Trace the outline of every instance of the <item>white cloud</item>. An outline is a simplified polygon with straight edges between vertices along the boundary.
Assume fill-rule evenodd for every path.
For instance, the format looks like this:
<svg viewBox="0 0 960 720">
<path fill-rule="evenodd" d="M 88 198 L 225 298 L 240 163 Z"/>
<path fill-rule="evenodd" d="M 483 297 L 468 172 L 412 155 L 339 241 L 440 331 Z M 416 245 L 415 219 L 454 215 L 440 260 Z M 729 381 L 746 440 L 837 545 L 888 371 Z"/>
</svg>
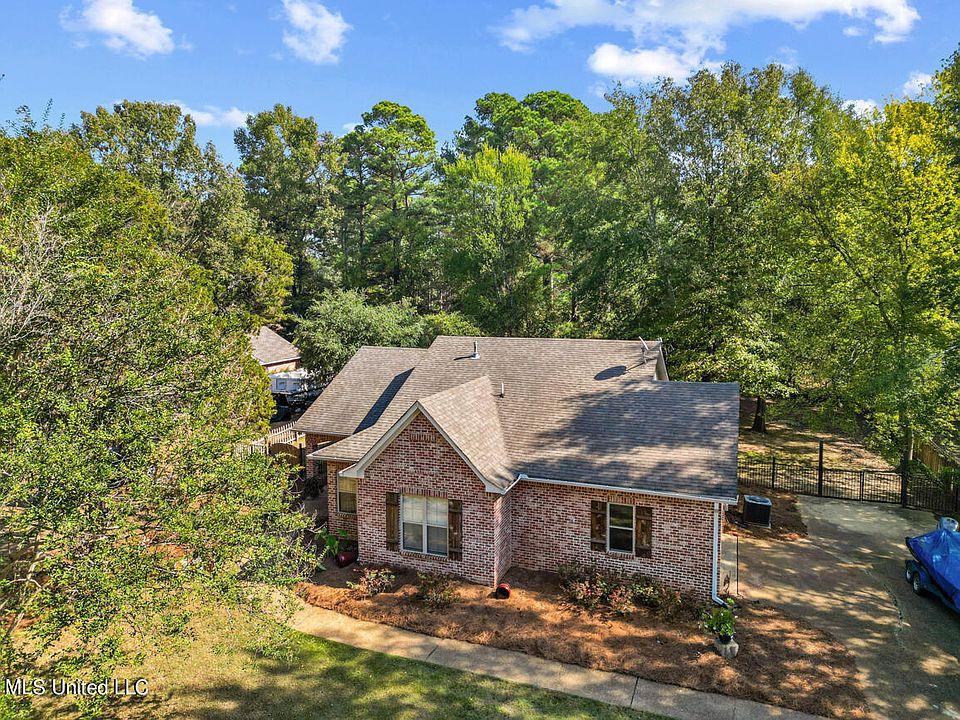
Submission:
<svg viewBox="0 0 960 720">
<path fill-rule="evenodd" d="M 856 115 L 862 116 L 870 116 L 879 109 L 878 103 L 871 99 L 855 99 L 847 102 L 846 105 L 851 108 Z"/>
<path fill-rule="evenodd" d="M 133 4 L 133 0 L 87 0 L 78 16 L 73 16 L 70 8 L 65 9 L 60 18 L 62 27 L 71 32 L 102 34 L 104 45 L 115 51 L 122 52 L 141 58 L 156 54 L 169 54 L 175 47 L 171 29 L 165 26 L 158 15 L 140 10 Z"/>
<path fill-rule="evenodd" d="M 865 34 L 864 29 L 858 26 L 848 26 L 843 29 L 843 34 L 848 37 L 859 37 Z"/>
<path fill-rule="evenodd" d="M 178 100 L 172 100 L 172 104 L 179 106 L 184 114 L 190 114 L 197 126 L 204 127 L 216 127 L 235 128 L 244 125 L 248 115 L 253 114 L 242 110 L 234 106 L 226 109 L 213 105 L 205 105 L 200 109 L 195 109 Z"/>
<path fill-rule="evenodd" d="M 633 80 L 641 82 L 649 82 L 662 77 L 685 78 L 694 72 L 703 62 L 703 58 L 695 53 L 684 56 L 666 47 L 628 51 L 614 44 L 606 43 L 597 47 L 588 60 L 589 68 L 598 74 L 615 79 Z"/>
<path fill-rule="evenodd" d="M 345 132 L 351 132 L 363 123 L 355 122 L 343 123 L 342 127 Z"/>
<path fill-rule="evenodd" d="M 283 0 L 286 18 L 292 28 L 283 34 L 283 42 L 297 57 L 318 64 L 339 62 L 338 52 L 345 40 L 345 33 L 352 28 L 339 13 L 332 13 L 322 4 L 305 0 Z"/>
<path fill-rule="evenodd" d="M 507 21 L 496 29 L 502 43 L 513 50 L 528 51 L 538 41 L 581 27 L 604 27 L 631 34 L 634 42 L 631 50 L 606 42 L 597 47 L 590 59 L 591 67 L 632 73 L 623 78 L 646 78 L 657 69 L 674 73 L 687 72 L 712 64 L 707 55 L 725 48 L 724 39 L 730 28 L 765 21 L 779 21 L 802 27 L 828 14 L 842 15 L 860 23 L 873 20 L 875 42 L 886 43 L 904 40 L 920 16 L 908 0 L 543 0 L 543 4 L 514 9 Z M 858 28 L 847 28 L 845 35 L 856 34 Z"/>
<path fill-rule="evenodd" d="M 903 94 L 909 97 L 914 97 L 921 94 L 924 89 L 932 82 L 932 75 L 918 71 L 914 71 L 910 75 L 907 81 L 903 84 L 902 89 Z"/>
</svg>

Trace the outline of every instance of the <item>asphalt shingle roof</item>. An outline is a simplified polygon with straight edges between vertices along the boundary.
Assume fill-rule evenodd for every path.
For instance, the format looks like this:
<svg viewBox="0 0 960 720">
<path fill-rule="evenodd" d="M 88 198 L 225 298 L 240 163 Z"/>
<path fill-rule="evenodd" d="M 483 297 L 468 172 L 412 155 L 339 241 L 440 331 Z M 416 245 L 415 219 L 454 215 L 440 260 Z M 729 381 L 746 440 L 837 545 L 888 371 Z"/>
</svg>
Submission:
<svg viewBox="0 0 960 720">
<path fill-rule="evenodd" d="M 375 423 L 407 379 L 416 365 L 427 353 L 426 349 L 363 346 L 357 352 L 295 424 L 295 429 L 304 432 L 347 436 L 361 431 Z"/>
<path fill-rule="evenodd" d="M 421 399 L 419 405 L 471 462 L 478 472 L 492 484 L 501 489 L 507 489 L 516 478 L 516 472 L 512 471 L 499 420 L 499 414 L 496 402 L 499 398 L 495 394 L 490 378 L 484 376 Z"/>
<path fill-rule="evenodd" d="M 319 452 L 326 459 L 357 462 L 417 400 L 434 407 L 438 424 L 449 424 L 473 452 L 485 458 L 491 482 L 500 474 L 644 491 L 721 500 L 735 500 L 739 393 L 736 383 L 681 383 L 655 379 L 659 344 L 630 341 L 555 339 L 440 337 L 417 357 L 411 355 L 409 372 L 370 425 Z M 375 364 L 369 357 L 353 366 L 352 360 L 334 382 L 341 382 L 344 389 L 382 386 L 389 369 L 370 382 L 366 372 Z M 315 403 L 314 419 L 335 416 L 330 386 Z M 478 343 L 480 358 L 470 359 L 475 339 Z M 332 423 L 326 430 L 314 424 L 315 432 L 334 432 Z M 498 434 L 503 448 L 495 438 L 481 440 L 485 434 Z M 488 402 L 479 396 L 488 391 Z"/>
<path fill-rule="evenodd" d="M 291 343 L 266 326 L 261 326 L 256 334 L 251 336 L 252 352 L 255 359 L 262 365 L 269 365 L 299 360 L 301 356 L 299 350 Z"/>
</svg>

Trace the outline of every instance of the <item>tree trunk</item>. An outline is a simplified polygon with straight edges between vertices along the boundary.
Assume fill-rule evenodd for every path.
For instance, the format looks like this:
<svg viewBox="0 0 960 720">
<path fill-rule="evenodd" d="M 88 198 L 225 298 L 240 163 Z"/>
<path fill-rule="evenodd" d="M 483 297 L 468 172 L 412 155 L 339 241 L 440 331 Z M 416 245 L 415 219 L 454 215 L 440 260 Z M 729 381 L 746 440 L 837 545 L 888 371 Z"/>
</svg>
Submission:
<svg viewBox="0 0 960 720">
<path fill-rule="evenodd" d="M 905 425 L 904 430 L 901 464 L 904 469 L 908 469 L 910 464 L 913 460 L 914 456 L 914 437 L 912 427 L 908 421 Z"/>
<path fill-rule="evenodd" d="M 756 405 L 753 423 L 751 429 L 753 432 L 766 433 L 766 401 L 764 395 L 757 395 L 756 400 Z"/>
</svg>

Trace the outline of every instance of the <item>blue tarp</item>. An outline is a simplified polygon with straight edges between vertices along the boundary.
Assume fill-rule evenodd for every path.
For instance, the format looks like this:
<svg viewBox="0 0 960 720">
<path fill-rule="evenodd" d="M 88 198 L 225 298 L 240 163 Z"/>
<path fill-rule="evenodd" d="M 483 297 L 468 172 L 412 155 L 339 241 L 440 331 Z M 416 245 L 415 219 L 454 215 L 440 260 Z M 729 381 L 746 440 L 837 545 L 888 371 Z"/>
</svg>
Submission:
<svg viewBox="0 0 960 720">
<path fill-rule="evenodd" d="M 927 534 L 907 539 L 907 543 L 917 559 L 930 574 L 953 604 L 960 610 L 960 532 L 954 532 L 944 529 L 938 529 Z"/>
</svg>

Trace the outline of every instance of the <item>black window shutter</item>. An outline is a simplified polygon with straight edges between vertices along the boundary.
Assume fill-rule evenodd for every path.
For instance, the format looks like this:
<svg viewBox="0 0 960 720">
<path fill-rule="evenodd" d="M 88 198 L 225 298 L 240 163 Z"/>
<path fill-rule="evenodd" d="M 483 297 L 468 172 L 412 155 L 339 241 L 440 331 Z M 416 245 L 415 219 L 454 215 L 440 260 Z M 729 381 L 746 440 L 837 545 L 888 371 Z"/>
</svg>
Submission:
<svg viewBox="0 0 960 720">
<path fill-rule="evenodd" d="M 450 560 L 461 560 L 463 540 L 462 533 L 462 500 L 449 499 L 448 502 L 448 556 Z"/>
<path fill-rule="evenodd" d="M 393 492 L 386 492 L 386 547 L 388 551 L 399 551 L 399 493 Z"/>
<path fill-rule="evenodd" d="M 606 551 L 607 527 L 607 503 L 602 501 L 591 501 L 591 549 L 595 551 Z"/>
</svg>

